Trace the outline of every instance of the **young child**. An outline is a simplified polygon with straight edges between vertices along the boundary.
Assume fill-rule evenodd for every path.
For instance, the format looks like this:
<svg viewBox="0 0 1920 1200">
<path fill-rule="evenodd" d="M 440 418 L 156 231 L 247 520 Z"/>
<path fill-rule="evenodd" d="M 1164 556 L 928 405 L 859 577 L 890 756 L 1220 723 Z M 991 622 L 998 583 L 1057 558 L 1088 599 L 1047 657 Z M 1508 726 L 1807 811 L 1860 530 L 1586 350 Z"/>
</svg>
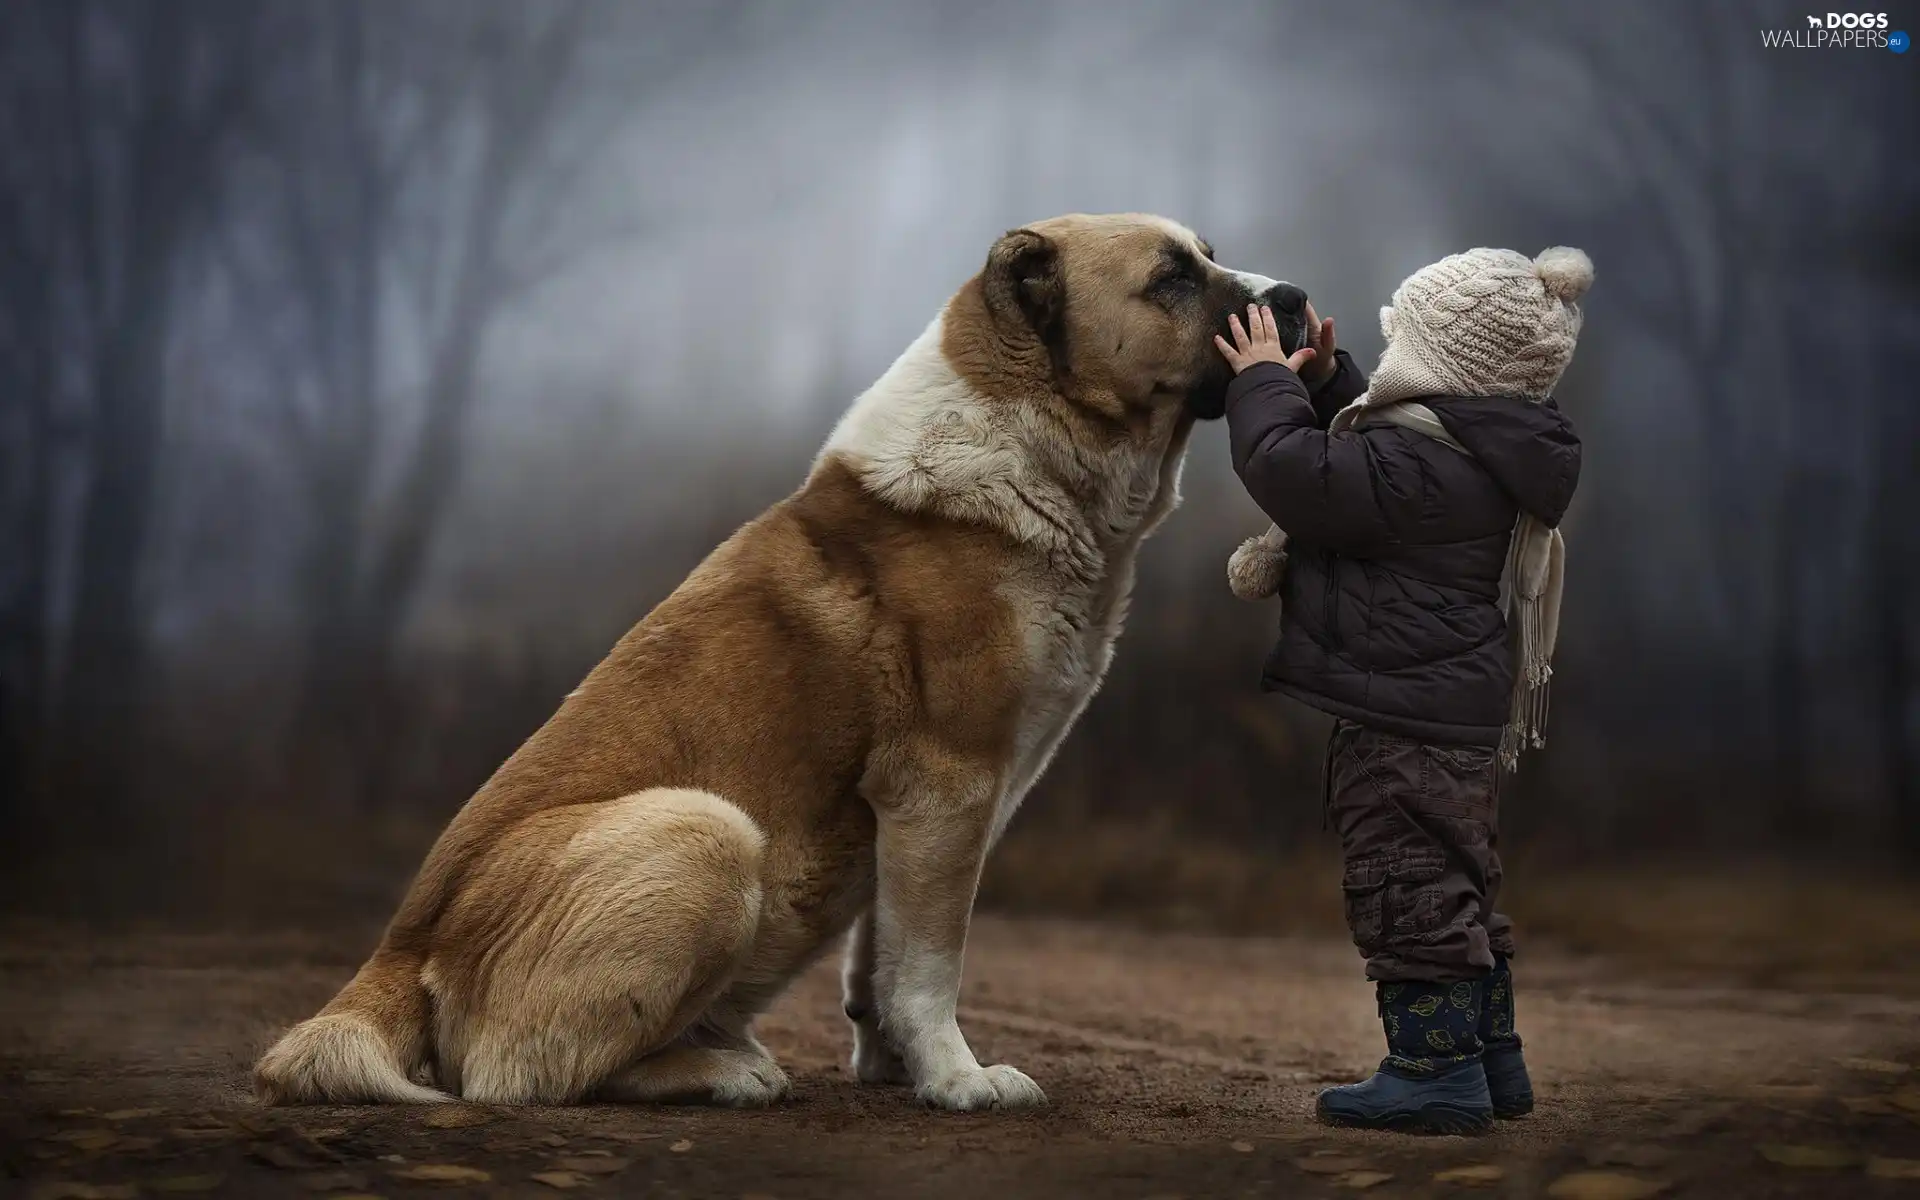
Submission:
<svg viewBox="0 0 1920 1200">
<path fill-rule="evenodd" d="M 1564 555 L 1557 528 L 1579 478 L 1580 441 L 1550 396 L 1574 351 L 1593 266 L 1582 251 L 1556 246 L 1533 260 L 1510 250 L 1475 249 L 1427 266 L 1404 281 L 1380 315 L 1387 344 L 1370 386 L 1347 354 L 1335 351 L 1332 323 L 1308 311 L 1309 345 L 1290 356 L 1281 348 L 1271 313 L 1253 310 L 1218 344 L 1237 374 L 1226 398 L 1233 464 L 1250 495 L 1278 527 L 1244 545 L 1230 564 L 1229 579 L 1243 597 L 1282 592 L 1284 619 L 1262 683 L 1337 717 L 1328 750 L 1325 805 L 1343 843 L 1345 913 L 1376 990 L 1389 1053 L 1371 1079 L 1322 1092 L 1317 1112 L 1330 1123 L 1431 1132 L 1476 1132 L 1532 1109 L 1533 1097 L 1514 1024 L 1511 923 L 1494 909 L 1502 877 L 1497 851 L 1497 775 L 1526 745 L 1540 746 Z"/>
</svg>

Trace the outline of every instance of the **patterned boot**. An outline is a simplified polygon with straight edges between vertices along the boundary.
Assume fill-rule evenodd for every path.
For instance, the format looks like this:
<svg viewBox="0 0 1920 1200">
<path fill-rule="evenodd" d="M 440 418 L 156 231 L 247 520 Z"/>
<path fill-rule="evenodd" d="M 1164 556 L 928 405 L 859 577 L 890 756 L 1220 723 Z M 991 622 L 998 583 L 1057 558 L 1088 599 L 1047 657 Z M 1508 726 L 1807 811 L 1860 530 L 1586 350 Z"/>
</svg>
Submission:
<svg viewBox="0 0 1920 1200">
<path fill-rule="evenodd" d="M 1522 1042 L 1515 1029 L 1515 1009 L 1512 976 L 1509 959 L 1496 954 L 1494 968 L 1485 981 L 1485 1001 L 1477 1033 L 1484 1047 L 1483 1063 L 1494 1116 L 1503 1120 L 1518 1117 L 1533 1111 L 1534 1099 L 1530 1080 L 1522 1055 Z"/>
<path fill-rule="evenodd" d="M 1492 1110 L 1479 1035 L 1484 983 L 1475 980 L 1454 983 L 1379 983 L 1376 990 L 1389 1053 L 1373 1076 L 1364 1082 L 1331 1088 L 1321 1093 L 1316 1106 L 1320 1120 L 1332 1124 L 1435 1134 L 1484 1133 L 1492 1124 Z"/>
</svg>

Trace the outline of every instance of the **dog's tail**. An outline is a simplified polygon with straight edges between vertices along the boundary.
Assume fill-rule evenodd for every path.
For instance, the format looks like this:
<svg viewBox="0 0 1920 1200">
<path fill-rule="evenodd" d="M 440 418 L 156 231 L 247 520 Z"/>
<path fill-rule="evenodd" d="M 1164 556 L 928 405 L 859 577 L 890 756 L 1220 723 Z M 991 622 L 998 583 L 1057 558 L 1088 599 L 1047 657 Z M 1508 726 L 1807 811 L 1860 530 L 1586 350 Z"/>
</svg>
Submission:
<svg viewBox="0 0 1920 1200">
<path fill-rule="evenodd" d="M 322 1012 L 289 1030 L 259 1061 L 253 1074 L 258 1095 L 267 1104 L 446 1103 L 454 1097 L 412 1081 L 410 1073 L 426 1060 L 432 1005 L 420 974 L 422 963 L 418 956 L 382 946 Z"/>
</svg>

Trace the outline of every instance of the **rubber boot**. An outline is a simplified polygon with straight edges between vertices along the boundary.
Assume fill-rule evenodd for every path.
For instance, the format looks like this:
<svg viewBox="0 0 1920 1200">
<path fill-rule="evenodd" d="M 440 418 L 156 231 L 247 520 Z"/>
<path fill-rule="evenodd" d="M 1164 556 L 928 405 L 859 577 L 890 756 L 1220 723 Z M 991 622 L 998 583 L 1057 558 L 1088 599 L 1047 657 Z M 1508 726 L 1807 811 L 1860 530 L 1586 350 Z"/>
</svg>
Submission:
<svg viewBox="0 0 1920 1200">
<path fill-rule="evenodd" d="M 1478 1134 L 1492 1127 L 1492 1107 L 1478 1033 L 1483 997 L 1483 982 L 1448 983 L 1377 983 L 1378 1002 L 1389 1052 L 1372 1078 L 1359 1083 L 1331 1088 L 1321 1093 L 1316 1106 L 1320 1119 L 1331 1124 L 1430 1134 Z"/>
<path fill-rule="evenodd" d="M 1495 955 L 1495 968 L 1485 980 L 1485 999 L 1478 1031 L 1483 1047 L 1483 1063 L 1494 1116 L 1501 1119 L 1512 1119 L 1531 1112 L 1534 1106 L 1533 1090 L 1522 1054 L 1522 1042 L 1515 1028 L 1515 1006 L 1510 962 L 1505 956 Z"/>
</svg>

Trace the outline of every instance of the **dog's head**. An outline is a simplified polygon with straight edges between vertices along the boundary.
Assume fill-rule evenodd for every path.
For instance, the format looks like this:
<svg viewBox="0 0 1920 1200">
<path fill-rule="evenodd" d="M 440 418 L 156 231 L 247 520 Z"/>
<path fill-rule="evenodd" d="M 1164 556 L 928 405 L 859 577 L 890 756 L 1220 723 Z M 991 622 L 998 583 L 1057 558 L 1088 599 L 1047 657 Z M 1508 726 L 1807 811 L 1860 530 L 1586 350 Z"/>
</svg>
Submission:
<svg viewBox="0 0 1920 1200">
<path fill-rule="evenodd" d="M 1227 318 L 1255 302 L 1272 307 L 1283 344 L 1290 352 L 1305 343 L 1305 291 L 1257 274 L 1228 269 L 1215 262 L 1212 247 L 1190 229 L 1168 219 L 1145 214 L 1075 215 L 1040 222 L 1006 233 L 992 248 L 979 282 L 989 315 L 1004 337 L 1030 340 L 1046 351 L 1048 366 L 1061 393 L 1108 416 L 1124 419 L 1128 412 L 1179 403 L 1200 419 L 1221 417 L 1231 370 L 1213 342 L 1215 333 L 1227 334 Z"/>
</svg>

